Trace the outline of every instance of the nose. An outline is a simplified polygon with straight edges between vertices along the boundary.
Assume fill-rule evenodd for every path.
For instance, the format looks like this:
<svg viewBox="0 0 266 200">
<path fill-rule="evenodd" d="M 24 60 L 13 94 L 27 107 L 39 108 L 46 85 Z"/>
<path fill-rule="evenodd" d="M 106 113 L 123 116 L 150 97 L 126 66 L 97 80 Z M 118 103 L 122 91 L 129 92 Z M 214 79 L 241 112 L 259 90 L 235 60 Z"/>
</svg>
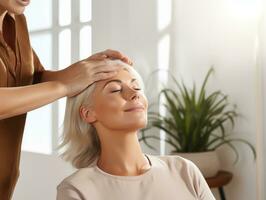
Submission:
<svg viewBox="0 0 266 200">
<path fill-rule="evenodd" d="M 130 87 L 126 86 L 127 87 L 124 87 L 123 97 L 127 100 L 135 100 L 139 99 L 139 95 L 138 91 L 137 91 L 134 89 Z"/>
<path fill-rule="evenodd" d="M 133 94 L 132 92 L 132 97 L 131 95 L 130 100 L 135 100 L 139 99 L 139 94 L 135 89 Z"/>
</svg>

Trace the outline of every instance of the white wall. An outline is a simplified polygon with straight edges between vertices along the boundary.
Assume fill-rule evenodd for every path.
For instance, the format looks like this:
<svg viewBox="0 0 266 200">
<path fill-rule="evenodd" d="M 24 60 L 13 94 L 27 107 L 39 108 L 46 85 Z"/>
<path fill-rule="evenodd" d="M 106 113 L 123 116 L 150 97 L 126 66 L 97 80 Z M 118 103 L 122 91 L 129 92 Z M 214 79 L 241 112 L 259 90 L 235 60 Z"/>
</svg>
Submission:
<svg viewBox="0 0 266 200">
<path fill-rule="evenodd" d="M 176 72 L 184 77 L 186 81 L 196 80 L 196 82 L 202 81 L 203 77 L 211 65 L 214 65 L 215 73 L 208 87 L 210 91 L 221 89 L 224 93 L 229 95 L 229 100 L 238 106 L 238 111 L 244 116 L 238 119 L 235 127 L 233 136 L 243 138 L 256 145 L 256 104 L 257 100 L 256 87 L 256 74 L 255 45 L 257 29 L 257 22 L 255 17 L 243 15 L 237 12 L 242 9 L 240 2 L 236 8 L 228 2 L 224 1 L 205 1 L 178 1 L 176 13 L 176 19 L 175 23 L 177 31 L 175 45 L 178 49 L 175 53 L 175 62 Z M 247 200 L 256 199 L 256 173 L 256 164 L 253 160 L 250 150 L 246 146 L 239 144 L 235 144 L 240 153 L 240 161 L 235 165 L 232 164 L 232 153 L 231 149 L 223 148 L 219 150 L 223 168 L 233 172 L 234 176 L 232 181 L 225 189 L 228 199 L 241 200 Z"/>
</svg>

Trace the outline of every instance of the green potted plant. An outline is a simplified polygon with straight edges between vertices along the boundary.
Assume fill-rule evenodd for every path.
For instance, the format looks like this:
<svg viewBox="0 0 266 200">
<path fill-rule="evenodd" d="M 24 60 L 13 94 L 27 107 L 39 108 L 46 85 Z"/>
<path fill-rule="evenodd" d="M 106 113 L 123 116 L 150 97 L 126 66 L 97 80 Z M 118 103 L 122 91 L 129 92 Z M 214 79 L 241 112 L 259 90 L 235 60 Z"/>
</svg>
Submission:
<svg viewBox="0 0 266 200">
<path fill-rule="evenodd" d="M 148 124 L 146 128 L 141 131 L 141 136 L 138 140 L 144 142 L 149 148 L 156 149 L 147 141 L 151 139 L 160 140 L 162 139 L 156 135 L 150 135 L 146 132 L 151 128 L 157 128 L 164 131 L 166 133 L 165 142 L 169 144 L 173 149 L 171 154 L 177 154 L 193 161 L 200 169 L 205 177 L 213 177 L 220 169 L 219 160 L 215 150 L 222 145 L 227 145 L 232 149 L 236 156 L 235 163 L 238 159 L 238 153 L 236 147 L 234 146 L 234 142 L 242 142 L 249 146 L 252 151 L 255 159 L 256 157 L 256 153 L 254 147 L 246 140 L 238 138 L 232 138 L 230 132 L 227 131 L 226 125 L 229 123 L 234 126 L 235 119 L 238 115 L 236 111 L 236 106 L 231 106 L 228 102 L 228 96 L 223 94 L 221 91 L 215 91 L 207 95 L 206 88 L 207 81 L 213 71 L 212 67 L 208 72 L 198 94 L 195 83 L 191 91 L 182 81 L 181 85 L 174 77 L 173 79 L 177 90 L 169 88 L 163 88 L 159 93 L 159 99 L 164 98 L 166 102 L 162 105 L 166 111 L 165 115 L 163 115 L 159 112 L 148 112 Z"/>
</svg>

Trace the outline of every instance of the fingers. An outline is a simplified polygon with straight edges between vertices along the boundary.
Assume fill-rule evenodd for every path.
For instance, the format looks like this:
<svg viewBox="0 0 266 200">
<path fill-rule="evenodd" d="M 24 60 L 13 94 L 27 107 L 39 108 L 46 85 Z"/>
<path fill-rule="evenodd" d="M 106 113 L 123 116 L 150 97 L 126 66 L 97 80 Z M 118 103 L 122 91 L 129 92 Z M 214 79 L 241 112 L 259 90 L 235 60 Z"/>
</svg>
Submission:
<svg viewBox="0 0 266 200">
<path fill-rule="evenodd" d="M 121 69 L 123 66 L 123 64 L 121 63 L 114 63 L 107 60 L 109 59 L 104 59 L 106 60 L 94 61 L 84 60 L 82 61 L 83 65 L 84 66 L 86 67 L 89 73 L 90 74 L 94 74 L 104 72 L 108 72 Z"/>
<path fill-rule="evenodd" d="M 119 59 L 126 63 L 130 65 L 133 65 L 133 62 L 126 56 L 120 52 L 115 50 L 108 49 L 106 50 L 105 51 L 94 54 L 86 59 L 89 60 L 102 60 L 107 58 L 114 59 Z"/>
<path fill-rule="evenodd" d="M 110 65 L 108 66 L 104 65 L 102 66 L 97 66 L 93 69 L 93 73 L 95 74 L 104 72 L 119 71 L 117 70 L 121 69 L 122 66 L 120 65 Z"/>
<path fill-rule="evenodd" d="M 127 57 L 125 57 L 121 59 L 122 61 L 132 66 L 133 64 L 133 62 Z"/>
<path fill-rule="evenodd" d="M 104 54 L 104 52 L 102 52 L 94 54 L 86 59 L 87 60 L 103 60 L 107 58 L 107 55 Z"/>
<path fill-rule="evenodd" d="M 120 69 L 124 66 L 117 64 L 115 65 L 97 65 L 90 70 L 91 83 L 92 83 L 103 80 L 112 78 L 114 76 L 118 73 L 119 69 Z"/>
<path fill-rule="evenodd" d="M 121 59 L 125 57 L 121 52 L 114 50 L 108 49 L 103 52 L 103 53 L 108 56 L 108 57 L 113 58 Z"/>
<path fill-rule="evenodd" d="M 82 64 L 85 69 L 86 73 L 82 75 L 84 75 L 88 77 L 89 83 L 89 85 L 97 81 L 103 80 L 111 78 L 116 75 L 120 68 L 121 69 L 124 65 L 120 62 L 111 62 L 108 58 L 103 59 L 104 57 L 116 54 L 120 55 L 120 52 L 107 50 L 106 51 L 98 53 L 93 55 L 89 58 L 82 61 L 81 60 Z M 80 67 L 77 68 L 80 69 Z M 127 58 L 122 58 L 125 59 Z"/>
<path fill-rule="evenodd" d="M 119 59 L 127 63 L 128 64 L 132 65 L 133 63 L 129 58 L 120 52 L 115 50 L 108 49 L 103 52 L 106 56 L 107 55 L 108 58 L 115 59 Z"/>
<path fill-rule="evenodd" d="M 109 79 L 116 75 L 118 72 L 116 71 L 111 71 L 109 72 L 101 72 L 94 75 L 93 79 L 93 83 L 95 82 L 104 80 Z"/>
</svg>

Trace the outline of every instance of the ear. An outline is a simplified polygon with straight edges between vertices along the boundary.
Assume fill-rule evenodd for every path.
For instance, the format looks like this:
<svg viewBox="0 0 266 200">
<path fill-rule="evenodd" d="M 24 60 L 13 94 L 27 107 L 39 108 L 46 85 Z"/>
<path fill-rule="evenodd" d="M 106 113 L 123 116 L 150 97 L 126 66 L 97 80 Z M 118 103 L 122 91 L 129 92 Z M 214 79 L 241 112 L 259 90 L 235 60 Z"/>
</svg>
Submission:
<svg viewBox="0 0 266 200">
<path fill-rule="evenodd" d="M 83 120 L 88 123 L 92 123 L 96 121 L 96 118 L 94 112 L 92 108 L 88 106 L 87 107 L 83 106 L 81 106 L 79 112 L 80 110 L 80 115 Z"/>
</svg>

